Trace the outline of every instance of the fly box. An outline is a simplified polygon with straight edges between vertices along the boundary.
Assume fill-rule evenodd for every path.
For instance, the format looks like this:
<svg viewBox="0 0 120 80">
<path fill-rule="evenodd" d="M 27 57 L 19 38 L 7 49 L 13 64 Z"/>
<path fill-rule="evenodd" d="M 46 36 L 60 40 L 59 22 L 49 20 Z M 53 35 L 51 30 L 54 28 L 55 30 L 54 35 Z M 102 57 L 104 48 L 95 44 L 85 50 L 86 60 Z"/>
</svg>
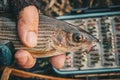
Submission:
<svg viewBox="0 0 120 80">
<path fill-rule="evenodd" d="M 79 51 L 73 52 L 69 52 L 66 54 L 69 60 L 70 61 L 65 62 L 65 64 L 63 68 L 58 70 L 58 69 L 53 68 L 55 72 L 61 75 L 69 75 L 88 74 L 94 74 L 107 73 L 116 72 L 120 72 L 120 0 L 115 0 L 117 1 L 111 0 L 105 0 L 105 2 L 103 2 L 104 0 L 100 2 L 100 0 L 92 0 L 88 1 L 88 5 L 86 2 L 86 6 L 85 6 L 78 8 L 74 8 L 70 14 L 59 17 L 56 19 L 63 20 L 69 23 L 77 26 L 87 31 L 101 41 L 99 42 L 101 43 L 94 43 L 93 46 L 94 46 L 92 50 L 91 50 L 89 54 L 81 53 Z"/>
</svg>

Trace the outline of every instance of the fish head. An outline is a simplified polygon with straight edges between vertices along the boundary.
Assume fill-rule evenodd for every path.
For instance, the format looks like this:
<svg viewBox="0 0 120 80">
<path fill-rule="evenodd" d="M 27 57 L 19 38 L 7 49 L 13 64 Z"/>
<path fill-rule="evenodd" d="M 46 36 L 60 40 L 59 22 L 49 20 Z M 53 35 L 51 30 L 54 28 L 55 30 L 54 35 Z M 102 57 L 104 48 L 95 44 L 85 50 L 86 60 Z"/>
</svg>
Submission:
<svg viewBox="0 0 120 80">
<path fill-rule="evenodd" d="M 93 39 L 92 40 L 90 36 L 85 34 L 84 32 L 84 34 L 80 32 L 76 32 L 74 33 L 68 34 L 69 38 L 68 36 L 66 40 L 66 45 L 68 49 L 66 50 L 74 52 L 75 51 L 79 51 L 80 50 L 82 52 L 87 52 L 87 53 L 91 51 L 92 47 L 93 48 L 96 41 Z"/>
<path fill-rule="evenodd" d="M 56 33 L 55 33 L 53 38 L 52 38 L 54 46 L 54 47 L 56 50 L 60 50 L 64 52 L 70 52 L 73 51 L 71 52 L 78 51 L 79 50 L 83 52 L 87 52 L 87 53 L 95 46 L 93 44 L 96 42 L 98 42 L 98 39 L 97 39 L 86 31 L 82 29 L 78 30 L 79 29 L 74 30 L 74 28 L 72 31 L 68 30 L 70 31 L 66 30 L 68 31 L 61 30 L 57 30 Z"/>
</svg>

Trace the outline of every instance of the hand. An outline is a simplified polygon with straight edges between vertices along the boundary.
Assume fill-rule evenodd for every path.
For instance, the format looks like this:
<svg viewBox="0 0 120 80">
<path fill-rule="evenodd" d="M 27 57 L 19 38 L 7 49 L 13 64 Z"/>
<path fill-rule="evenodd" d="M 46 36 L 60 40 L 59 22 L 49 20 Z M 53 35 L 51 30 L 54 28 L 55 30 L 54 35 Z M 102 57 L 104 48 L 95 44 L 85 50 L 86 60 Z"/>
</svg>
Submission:
<svg viewBox="0 0 120 80">
<path fill-rule="evenodd" d="M 23 9 L 19 12 L 18 21 L 18 33 L 21 40 L 24 45 L 28 47 L 35 47 L 37 43 L 38 30 L 39 16 L 37 8 L 35 6 L 31 5 L 32 6 L 28 6 Z M 28 51 L 22 50 L 18 50 L 15 55 L 15 58 L 17 62 L 21 67 L 26 68 L 32 68 L 35 64 L 36 60 L 37 59 L 33 57 Z M 63 54 L 58 56 L 52 57 L 51 57 L 50 61 L 52 65 L 56 68 L 60 68 L 63 67 L 66 55 L 65 57 L 65 54 Z"/>
</svg>

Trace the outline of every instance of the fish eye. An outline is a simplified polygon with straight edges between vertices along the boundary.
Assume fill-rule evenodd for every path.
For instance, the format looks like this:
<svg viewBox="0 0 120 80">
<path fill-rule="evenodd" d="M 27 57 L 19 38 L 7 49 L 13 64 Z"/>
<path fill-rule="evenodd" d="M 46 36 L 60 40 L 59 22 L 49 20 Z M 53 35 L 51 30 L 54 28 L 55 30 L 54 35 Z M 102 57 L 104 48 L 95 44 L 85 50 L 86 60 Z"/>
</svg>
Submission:
<svg viewBox="0 0 120 80">
<path fill-rule="evenodd" d="M 78 43 L 81 42 L 81 35 L 78 33 L 73 33 L 72 37 L 73 41 Z"/>
</svg>

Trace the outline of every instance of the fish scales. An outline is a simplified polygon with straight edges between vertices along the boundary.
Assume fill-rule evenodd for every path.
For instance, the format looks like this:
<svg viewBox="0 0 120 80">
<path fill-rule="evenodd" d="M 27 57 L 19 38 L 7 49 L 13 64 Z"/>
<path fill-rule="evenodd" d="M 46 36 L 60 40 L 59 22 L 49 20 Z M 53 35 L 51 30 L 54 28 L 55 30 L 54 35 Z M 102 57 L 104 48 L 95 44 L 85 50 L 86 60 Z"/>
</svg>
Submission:
<svg viewBox="0 0 120 80">
<path fill-rule="evenodd" d="M 22 44 L 19 39 L 17 35 L 15 34 L 18 34 L 16 30 L 17 29 L 12 28 L 14 29 L 10 28 L 4 26 L 6 25 L 0 25 L 5 27 L 0 27 L 0 31 L 1 29 L 0 34 L 0 39 L 3 40 L 8 40 L 13 42 L 16 49 L 21 49 L 21 47 L 25 47 L 20 44 Z M 41 35 L 38 35 L 38 46 L 35 47 L 34 50 L 42 50 L 40 51 L 46 50 L 43 48 L 47 48 L 48 40 L 48 39 L 51 37 L 49 36 L 54 34 L 54 29 L 51 29 L 50 26 L 41 26 L 43 27 L 39 27 L 39 31 L 37 32 Z M 9 23 L 3 23 L 1 24 L 6 24 L 8 26 L 8 24 L 11 24 Z M 9 27 L 14 27 L 12 26 L 14 25 L 10 26 Z M 24 48 L 27 49 L 31 49 L 29 48 Z"/>
<path fill-rule="evenodd" d="M 47 46 L 49 46 L 49 45 L 48 41 L 51 35 L 53 35 L 55 30 L 54 31 L 54 27 L 52 28 L 50 27 L 55 25 L 48 24 L 47 25 L 47 21 L 45 25 L 45 22 L 40 21 L 38 29 L 38 34 L 41 34 L 39 35 L 38 36 L 38 41 L 37 45 L 39 45 L 35 47 L 31 49 L 31 48 L 26 47 L 23 45 L 22 44 L 20 41 L 19 37 L 18 36 L 16 24 L 15 22 L 16 20 L 12 18 L 9 18 L 10 16 L 8 18 L 6 17 L 0 16 L 0 41 L 3 41 L 1 40 L 5 41 L 9 40 L 10 41 L 14 44 L 15 48 L 16 49 L 20 49 L 31 50 L 29 49 L 33 50 L 38 51 L 44 52 L 43 51 L 51 49 Z M 48 47 L 49 49 L 45 49 Z"/>
</svg>

